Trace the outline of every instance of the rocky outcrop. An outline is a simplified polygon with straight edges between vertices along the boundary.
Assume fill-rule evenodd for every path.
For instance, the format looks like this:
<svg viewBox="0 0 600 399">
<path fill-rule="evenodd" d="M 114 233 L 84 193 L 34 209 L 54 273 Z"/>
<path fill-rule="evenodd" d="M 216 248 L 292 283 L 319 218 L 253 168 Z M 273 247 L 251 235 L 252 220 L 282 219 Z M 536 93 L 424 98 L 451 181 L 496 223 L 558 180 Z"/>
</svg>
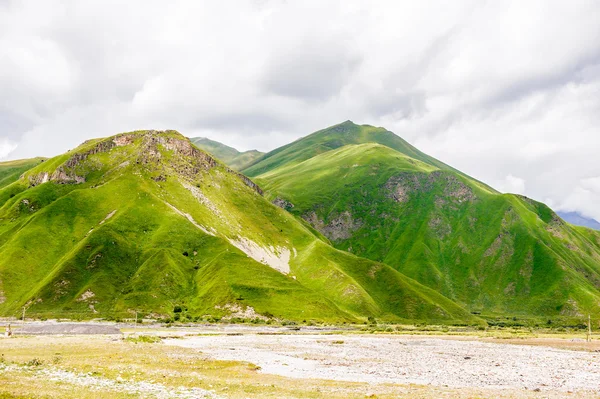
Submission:
<svg viewBox="0 0 600 399">
<path fill-rule="evenodd" d="M 291 202 L 279 197 L 272 201 L 273 204 L 285 210 L 291 210 L 294 206 Z"/>
<path fill-rule="evenodd" d="M 434 202 L 438 208 L 442 207 L 451 203 L 455 205 L 476 200 L 477 198 L 471 187 L 466 184 L 454 175 L 445 171 L 436 171 L 428 173 L 403 172 L 389 178 L 384 185 L 384 189 L 387 197 L 399 203 L 405 203 L 409 201 L 411 197 L 422 193 L 426 194 L 441 186 L 442 192 L 438 191 Z"/>
<path fill-rule="evenodd" d="M 452 200 L 459 203 L 475 201 L 476 197 L 471 187 L 470 187 L 454 175 L 439 171 L 431 173 L 431 177 L 438 181 L 442 180 L 444 183 L 444 195 Z"/>
<path fill-rule="evenodd" d="M 428 224 L 429 227 L 432 231 L 439 239 L 443 240 L 447 237 L 452 233 L 452 229 L 451 225 L 440 217 L 436 215 L 436 217 L 431 218 Z"/>
<path fill-rule="evenodd" d="M 149 131 L 143 135 L 142 149 L 138 162 L 142 164 L 149 164 L 158 162 L 162 158 L 161 147 L 178 155 L 178 158 L 170 160 L 169 166 L 173 168 L 178 174 L 191 180 L 195 179 L 201 173 L 217 166 L 219 163 L 207 153 L 197 148 L 186 138 L 181 138 L 168 136 L 157 131 Z M 260 195 L 264 195 L 262 189 L 247 177 L 223 165 L 227 172 L 236 175 L 244 184 L 252 189 Z M 167 134 L 172 134 L 177 132 L 171 131 L 166 131 Z"/>
<path fill-rule="evenodd" d="M 198 173 L 202 170 L 207 170 L 217 165 L 217 161 L 204 152 L 193 146 L 187 138 L 172 137 L 167 135 L 175 132 L 171 131 L 157 131 L 151 130 L 142 134 L 141 152 L 138 159 L 138 163 L 146 164 L 156 162 L 162 158 L 161 147 L 185 158 L 181 160 L 187 162 L 174 162 L 173 166 L 177 168 L 179 172 L 188 175 L 194 175 Z"/>
<path fill-rule="evenodd" d="M 165 149 L 178 155 L 169 160 L 168 167 L 174 169 L 177 174 L 192 180 L 196 179 L 198 175 L 220 164 L 207 153 L 197 148 L 186 138 L 173 131 L 162 131 L 151 130 L 143 132 L 124 133 L 99 142 L 90 149 L 74 153 L 68 160 L 56 168 L 55 172 L 45 172 L 29 175 L 28 180 L 31 187 L 51 181 L 60 184 L 80 184 L 86 181 L 85 176 L 80 168 L 92 155 L 108 152 L 114 148 L 132 145 L 137 140 L 141 140 L 137 158 L 134 158 L 136 164 L 149 166 L 158 164 L 163 156 L 161 150 Z M 264 195 L 262 189 L 247 177 L 223 165 L 227 172 L 235 175 L 247 186 L 260 195 Z M 166 180 L 167 176 L 161 173 L 152 178 L 159 183 Z M 125 161 L 121 166 L 128 166 L 130 161 Z M 84 145 L 91 142 L 87 141 Z"/>
<path fill-rule="evenodd" d="M 105 140 L 98 143 L 92 148 L 86 151 L 73 154 L 68 160 L 61 165 L 52 173 L 45 172 L 35 175 L 29 175 L 29 185 L 34 186 L 50 181 L 62 184 L 80 184 L 85 182 L 85 176 L 79 176 L 75 170 L 77 167 L 87 160 L 89 156 L 109 151 L 116 146 L 121 146 L 133 143 L 133 135 L 129 134 L 123 134 L 115 137 L 111 140 Z"/>
<path fill-rule="evenodd" d="M 404 203 L 410 201 L 411 194 L 421 191 L 429 191 L 432 187 L 431 183 L 423 177 L 427 177 L 423 174 L 407 172 L 403 172 L 388 179 L 384 186 L 387 197 L 399 203 Z"/>
<path fill-rule="evenodd" d="M 340 214 L 331 218 L 327 223 L 320 219 L 315 212 L 310 212 L 302 217 L 313 226 L 317 230 L 329 239 L 336 242 L 351 238 L 352 234 L 363 225 L 362 221 L 353 218 L 352 215 L 349 211 L 345 211 Z"/>
<path fill-rule="evenodd" d="M 230 173 L 233 173 L 237 175 L 244 183 L 245 184 L 252 189 L 257 193 L 262 196 L 264 193 L 262 189 L 255 183 L 250 179 L 244 175 L 231 169 L 227 168 Z"/>
</svg>

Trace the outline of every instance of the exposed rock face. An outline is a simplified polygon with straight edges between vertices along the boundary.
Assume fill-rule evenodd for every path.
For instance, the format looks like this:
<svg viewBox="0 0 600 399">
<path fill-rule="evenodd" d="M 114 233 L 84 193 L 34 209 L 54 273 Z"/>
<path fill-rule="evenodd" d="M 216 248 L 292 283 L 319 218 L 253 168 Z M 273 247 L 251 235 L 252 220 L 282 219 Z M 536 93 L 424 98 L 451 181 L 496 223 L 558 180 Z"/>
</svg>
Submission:
<svg viewBox="0 0 600 399">
<path fill-rule="evenodd" d="M 428 224 L 429 228 L 435 233 L 437 237 L 443 240 L 452 233 L 452 228 L 450 224 L 446 222 L 440 217 L 433 217 Z"/>
<path fill-rule="evenodd" d="M 313 227 L 324 235 L 329 239 L 335 242 L 349 239 L 355 231 L 362 227 L 363 223 L 359 220 L 354 219 L 349 211 L 345 211 L 340 214 L 330 219 L 327 224 L 323 220 L 319 219 L 316 213 L 312 212 L 303 216 L 303 219 L 310 223 Z"/>
<path fill-rule="evenodd" d="M 143 150 L 138 162 L 145 164 L 158 161 L 162 156 L 158 145 L 185 158 L 185 162 L 173 160 L 171 165 L 179 174 L 189 178 L 193 178 L 200 173 L 210 169 L 218 165 L 217 161 L 205 152 L 197 148 L 186 138 L 166 137 L 155 131 L 151 131 L 144 135 Z M 234 174 L 245 184 L 260 195 L 264 195 L 262 189 L 247 177 L 225 166 L 227 172 Z"/>
<path fill-rule="evenodd" d="M 435 171 L 431 175 L 434 179 L 438 180 L 442 179 L 445 180 L 444 191 L 444 195 L 459 203 L 474 201 L 476 197 L 472 189 L 455 176 L 445 173 Z"/>
<path fill-rule="evenodd" d="M 187 139 L 166 136 L 157 131 L 148 131 L 142 135 L 141 151 L 138 159 L 138 163 L 147 164 L 158 162 L 162 157 L 160 146 L 185 158 L 185 162 L 179 162 L 173 161 L 172 166 L 180 173 L 187 176 L 192 176 L 216 166 L 218 162 L 204 152 L 198 149 Z"/>
<path fill-rule="evenodd" d="M 291 252 L 288 248 L 282 247 L 264 247 L 249 239 L 244 237 L 239 237 L 236 239 L 228 239 L 230 243 L 242 251 L 249 257 L 260 263 L 267 265 L 284 274 L 290 274 L 290 266 Z"/>
<path fill-rule="evenodd" d="M 294 206 L 292 203 L 282 198 L 278 197 L 276 199 L 272 201 L 273 204 L 283 209 L 288 210 L 292 209 Z"/>
<path fill-rule="evenodd" d="M 235 174 L 249 187 L 262 196 L 263 194 L 263 190 L 255 183 L 250 179 L 244 175 L 240 173 L 227 168 L 230 173 L 234 173 Z"/>
<path fill-rule="evenodd" d="M 132 134 L 123 134 L 117 136 L 113 139 L 113 143 L 117 146 L 125 146 L 131 144 L 132 144 L 134 139 Z"/>
<path fill-rule="evenodd" d="M 121 147 L 131 145 L 138 140 L 141 140 L 139 152 L 135 163 L 148 166 L 158 164 L 162 157 L 161 148 L 170 151 L 179 156 L 169 159 L 169 167 L 174 169 L 178 174 L 191 180 L 195 178 L 201 173 L 218 165 L 217 161 L 208 154 L 192 145 L 188 138 L 172 136 L 177 133 L 173 131 L 162 131 L 150 130 L 140 133 L 125 133 L 115 136 L 111 139 L 103 140 L 87 151 L 75 153 L 52 173 L 46 172 L 28 176 L 30 186 L 42 184 L 50 181 L 61 184 L 80 184 L 85 182 L 85 176 L 79 175 L 77 169 L 92 155 L 107 152 L 116 147 Z M 262 189 L 247 177 L 224 166 L 228 172 L 236 175 L 242 182 L 260 195 L 264 195 Z M 167 177 L 163 173 L 152 178 L 158 182 L 165 181 Z M 120 165 L 125 166 L 130 165 L 128 160 Z"/>
<path fill-rule="evenodd" d="M 420 193 L 427 193 L 433 190 L 437 186 L 443 186 L 443 195 L 436 197 L 434 201 L 437 207 L 441 207 L 446 205 L 450 202 L 454 204 L 459 204 L 476 200 L 477 198 L 472 189 L 458 178 L 452 174 L 442 171 L 435 171 L 428 174 L 424 173 L 404 172 L 397 175 L 393 176 L 385 183 L 384 188 L 387 197 L 399 203 L 405 203 L 409 201 L 411 197 Z"/>
<path fill-rule="evenodd" d="M 30 185 L 34 186 L 40 184 L 51 181 L 61 184 L 79 184 L 85 182 L 85 178 L 76 174 L 75 168 L 86 160 L 91 155 L 109 151 L 109 150 L 118 145 L 120 146 L 127 142 L 132 143 L 131 134 L 124 134 L 116 137 L 112 140 L 106 140 L 98 143 L 91 149 L 87 151 L 73 154 L 66 162 L 61 165 L 50 175 L 46 172 L 41 174 L 29 176 Z"/>
<path fill-rule="evenodd" d="M 406 172 L 393 176 L 388 180 L 384 186 L 385 190 L 387 190 L 387 196 L 397 202 L 402 203 L 408 202 L 412 193 L 423 190 L 431 190 L 431 185 L 427 180 L 423 179 L 424 175 L 413 173 Z"/>
<path fill-rule="evenodd" d="M 88 289 L 76 300 L 79 302 L 85 301 L 87 300 L 94 297 L 96 295 L 92 291 Z"/>
</svg>

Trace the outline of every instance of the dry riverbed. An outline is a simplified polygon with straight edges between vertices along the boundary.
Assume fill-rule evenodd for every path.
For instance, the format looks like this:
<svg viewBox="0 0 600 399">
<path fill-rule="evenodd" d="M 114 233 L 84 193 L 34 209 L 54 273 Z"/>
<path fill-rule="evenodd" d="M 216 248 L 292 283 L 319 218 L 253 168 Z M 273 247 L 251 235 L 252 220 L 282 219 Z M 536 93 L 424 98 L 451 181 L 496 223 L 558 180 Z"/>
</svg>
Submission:
<svg viewBox="0 0 600 399">
<path fill-rule="evenodd" d="M 503 390 L 541 391 L 563 395 L 587 390 L 600 395 L 600 353 L 559 349 L 543 346 L 520 345 L 486 342 L 478 340 L 462 340 L 406 336 L 332 335 L 246 335 L 242 336 L 214 336 L 192 337 L 181 340 L 167 340 L 165 344 L 197 349 L 215 359 L 248 361 L 261 367 L 261 372 L 293 378 L 310 379 L 318 378 L 331 380 L 376 383 L 412 384 L 455 388 Z"/>
<path fill-rule="evenodd" d="M 139 329 L 132 340 L 111 336 L 21 336 L 0 340 L 0 398 L 30 397 L 49 398 L 65 397 L 96 398 L 314 398 L 466 398 L 495 397 L 575 398 L 600 397 L 600 351 L 600 342 L 586 343 L 579 340 L 553 338 L 506 340 L 459 336 L 427 336 L 318 333 L 300 334 L 285 330 L 243 328 L 174 330 Z M 157 337 L 183 335 L 177 338 L 153 339 L 149 343 L 134 337 L 140 333 Z"/>
</svg>

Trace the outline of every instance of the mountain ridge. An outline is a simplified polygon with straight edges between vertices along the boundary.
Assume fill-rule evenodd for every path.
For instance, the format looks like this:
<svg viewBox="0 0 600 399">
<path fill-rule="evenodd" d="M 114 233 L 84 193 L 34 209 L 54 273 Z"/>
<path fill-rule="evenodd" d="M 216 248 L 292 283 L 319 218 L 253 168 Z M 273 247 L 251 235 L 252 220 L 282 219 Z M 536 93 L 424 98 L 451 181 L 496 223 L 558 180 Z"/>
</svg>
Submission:
<svg viewBox="0 0 600 399">
<path fill-rule="evenodd" d="M 199 148 L 211 154 L 235 170 L 239 170 L 243 169 L 252 163 L 258 158 L 262 156 L 262 152 L 255 150 L 250 150 L 241 152 L 234 148 L 208 138 L 202 137 L 190 138 L 190 141 Z"/>
<path fill-rule="evenodd" d="M 266 153 L 255 161 L 249 166 L 241 171 L 245 174 L 254 177 L 267 172 L 280 165 L 297 163 L 324 152 L 341 147 L 345 145 L 366 143 L 371 142 L 381 144 L 391 148 L 410 157 L 444 170 L 450 170 L 476 181 L 475 179 L 422 152 L 394 133 L 384 128 L 367 125 L 358 125 L 349 120 L 318 131 L 298 139 L 293 142 Z M 481 182 L 477 182 L 491 191 L 497 191 Z M 329 135 L 327 140 L 318 139 L 325 133 Z"/>
<path fill-rule="evenodd" d="M 226 268 L 217 256 L 218 267 L 203 268 L 208 284 L 230 293 L 213 299 L 211 314 L 224 315 L 234 305 L 293 319 L 295 315 L 283 312 L 262 296 L 282 283 L 293 298 L 304 295 L 315 309 L 312 314 L 316 319 L 331 317 L 344 320 L 371 315 L 387 318 L 435 317 L 474 321 L 460 308 L 494 317 L 508 314 L 523 317 L 579 317 L 586 312 L 596 314 L 600 296 L 600 235 L 592 230 L 569 225 L 545 205 L 520 195 L 504 194 L 423 153 L 389 131 L 348 121 L 319 131 L 261 156 L 243 171 L 254 176 L 254 181 L 187 143 L 177 131 L 145 131 L 120 134 L 107 139 L 92 139 L 70 152 L 46 161 L 24 160 L 19 179 L 13 171 L 4 188 L 0 185 L 0 258 L 5 255 L 6 239 L 19 230 L 5 224 L 24 212 L 34 213 L 62 197 L 61 190 L 89 185 L 90 179 L 99 181 L 86 188 L 97 189 L 107 184 L 106 178 L 125 168 L 129 178 L 142 175 L 144 183 L 136 182 L 152 199 L 158 195 L 147 185 L 162 185 L 162 195 L 176 198 L 162 203 L 161 213 L 180 219 L 169 230 L 175 235 L 182 222 L 212 238 L 217 232 L 223 239 L 211 239 L 215 248 L 240 252 L 250 261 L 235 255 L 229 261 L 254 271 L 232 285 L 223 283 L 231 272 L 235 276 L 242 271 Z M 273 211 L 265 205 L 230 204 L 239 188 L 218 194 L 209 187 L 214 183 L 223 188 L 221 183 L 193 180 L 205 173 L 205 168 L 184 158 L 194 154 L 201 160 L 229 183 L 234 179 L 251 190 L 295 216 L 291 219 Z M 256 230 L 246 236 L 222 236 L 220 222 L 208 204 L 229 205 L 220 213 L 236 215 Z M 270 269 L 293 274 L 300 286 L 271 275 L 267 280 L 275 281 L 268 290 L 253 288 L 252 274 L 264 274 L 251 262 L 270 263 Z M 24 184 L 30 189 L 53 187 L 43 205 L 29 196 L 13 199 L 22 193 L 14 188 Z M 159 249 L 152 264 L 170 264 L 180 276 L 185 276 L 175 255 Z M 297 250 L 275 243 L 288 236 L 290 223 L 294 226 L 292 235 L 304 242 Z M 109 209 L 105 215 L 95 215 L 96 227 L 114 222 L 121 212 Z M 264 237 L 262 230 L 275 216 L 287 221 Z M 329 280 L 335 276 L 344 282 L 340 285 L 313 278 L 325 270 Z M 235 291 L 263 293 L 238 296 L 248 302 L 231 302 Z M 138 149 L 136 135 L 154 137 Z M 0 260 L 0 298 L 7 298 L 1 285 L 5 271 Z M 371 269 L 388 277 L 370 281 Z M 191 195 L 205 210 L 199 212 L 186 196 Z M 407 303 L 442 304 L 417 309 Z M 356 300 L 343 299 L 346 292 L 355 292 Z M 256 218 L 247 216 L 249 209 L 258 209 Z M 200 312 L 196 303 L 189 312 Z M 188 294 L 184 302 L 194 302 Z M 109 159 L 112 167 L 103 169 Z M 163 315 L 170 311 L 162 305 Z M 408 299 L 390 301 L 391 297 Z M 124 304 L 131 299 L 119 299 Z"/>
<path fill-rule="evenodd" d="M 159 317 L 176 317 L 192 320 L 225 317 L 327 321 L 331 322 L 356 321 L 376 317 L 386 320 L 437 320 L 443 322 L 478 323 L 482 321 L 448 299 L 382 263 L 375 262 L 335 249 L 288 213 L 265 200 L 260 189 L 250 179 L 220 163 L 176 131 L 136 131 L 88 141 L 71 151 L 48 160 L 28 170 L 17 180 L 0 190 L 0 315 L 15 315 L 25 306 L 29 315 L 84 317 L 128 314 L 133 310 Z"/>
<path fill-rule="evenodd" d="M 271 152 L 269 157 L 250 167 L 251 171 L 265 170 L 254 178 L 265 190 L 267 197 L 297 216 L 305 220 L 331 240 L 336 247 L 389 265 L 456 301 L 471 311 L 495 314 L 544 315 L 580 315 L 585 312 L 598 313 L 596 304 L 600 302 L 600 236 L 593 232 L 570 227 L 545 205 L 522 196 L 500 193 L 444 164 L 413 158 L 390 147 L 368 143 L 340 146 L 320 152 L 301 148 L 296 157 L 290 149 L 300 141 Z M 312 148 L 324 148 L 338 133 L 336 126 L 310 134 Z M 273 163 L 263 162 L 285 151 L 292 155 Z"/>
</svg>

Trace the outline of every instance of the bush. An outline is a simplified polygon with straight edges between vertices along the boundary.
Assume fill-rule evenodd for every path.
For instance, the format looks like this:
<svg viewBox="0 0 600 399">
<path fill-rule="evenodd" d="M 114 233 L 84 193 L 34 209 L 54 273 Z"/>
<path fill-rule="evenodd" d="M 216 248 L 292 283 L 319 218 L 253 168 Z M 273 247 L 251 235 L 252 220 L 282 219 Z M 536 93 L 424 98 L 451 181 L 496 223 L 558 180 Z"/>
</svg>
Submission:
<svg viewBox="0 0 600 399">
<path fill-rule="evenodd" d="M 40 366 L 44 363 L 43 362 L 41 359 L 35 358 L 26 363 L 27 366 L 35 367 Z"/>
<path fill-rule="evenodd" d="M 131 337 L 127 337 L 124 341 L 135 343 L 150 343 L 152 344 L 161 342 L 161 338 L 155 336 L 147 335 L 141 335 L 139 336 Z"/>
</svg>

